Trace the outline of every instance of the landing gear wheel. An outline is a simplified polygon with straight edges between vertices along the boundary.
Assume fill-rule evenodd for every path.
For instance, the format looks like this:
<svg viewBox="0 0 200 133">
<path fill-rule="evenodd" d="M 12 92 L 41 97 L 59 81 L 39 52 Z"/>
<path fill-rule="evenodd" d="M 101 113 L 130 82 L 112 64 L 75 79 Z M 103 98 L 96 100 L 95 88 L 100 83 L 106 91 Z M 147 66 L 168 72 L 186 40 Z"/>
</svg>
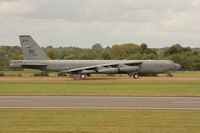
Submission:
<svg viewBox="0 0 200 133">
<path fill-rule="evenodd" d="M 135 79 L 139 79 L 139 74 L 133 74 L 133 78 Z"/>
<path fill-rule="evenodd" d="M 90 77 L 92 75 L 90 74 L 86 74 L 87 77 Z"/>
<path fill-rule="evenodd" d="M 74 75 L 73 78 L 75 80 L 78 78 L 77 75 Z"/>
<path fill-rule="evenodd" d="M 81 74 L 80 77 L 81 79 L 85 79 L 87 77 L 86 74 Z"/>
</svg>

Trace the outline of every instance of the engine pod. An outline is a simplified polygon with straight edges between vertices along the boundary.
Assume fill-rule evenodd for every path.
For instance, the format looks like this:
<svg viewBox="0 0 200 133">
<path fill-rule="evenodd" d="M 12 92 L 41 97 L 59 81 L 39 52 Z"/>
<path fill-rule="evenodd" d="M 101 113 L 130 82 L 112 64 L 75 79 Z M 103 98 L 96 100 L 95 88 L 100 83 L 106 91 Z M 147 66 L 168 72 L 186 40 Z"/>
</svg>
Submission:
<svg viewBox="0 0 200 133">
<path fill-rule="evenodd" d="M 107 74 L 114 74 L 119 72 L 118 69 L 119 68 L 100 68 L 102 69 L 98 69 L 98 73 Z"/>
<path fill-rule="evenodd" d="M 139 67 L 137 66 L 126 66 L 128 65 L 121 67 L 119 69 L 120 72 L 129 72 L 138 71 L 139 69 Z"/>
</svg>

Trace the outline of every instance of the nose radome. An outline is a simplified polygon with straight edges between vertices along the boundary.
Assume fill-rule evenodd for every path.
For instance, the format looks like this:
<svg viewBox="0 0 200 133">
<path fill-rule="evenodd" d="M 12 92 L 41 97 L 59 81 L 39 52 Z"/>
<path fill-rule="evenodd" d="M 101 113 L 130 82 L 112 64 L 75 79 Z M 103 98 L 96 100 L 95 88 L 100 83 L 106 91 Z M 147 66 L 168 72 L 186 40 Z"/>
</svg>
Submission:
<svg viewBox="0 0 200 133">
<path fill-rule="evenodd" d="M 178 71 L 181 67 L 181 65 L 180 64 L 176 64 L 176 68 Z"/>
</svg>

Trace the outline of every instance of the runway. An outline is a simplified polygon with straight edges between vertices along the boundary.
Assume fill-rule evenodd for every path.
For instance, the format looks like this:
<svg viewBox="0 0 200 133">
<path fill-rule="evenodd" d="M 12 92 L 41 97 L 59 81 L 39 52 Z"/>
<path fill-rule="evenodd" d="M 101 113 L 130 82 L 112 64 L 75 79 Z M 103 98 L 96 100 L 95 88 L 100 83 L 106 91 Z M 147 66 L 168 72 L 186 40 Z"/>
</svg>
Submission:
<svg viewBox="0 0 200 133">
<path fill-rule="evenodd" d="M 196 110 L 200 110 L 200 97 L 115 97 L 95 96 L 0 96 L 0 108 L 98 108 L 103 108 L 108 109 L 106 108 L 117 109 L 183 109 Z"/>
</svg>

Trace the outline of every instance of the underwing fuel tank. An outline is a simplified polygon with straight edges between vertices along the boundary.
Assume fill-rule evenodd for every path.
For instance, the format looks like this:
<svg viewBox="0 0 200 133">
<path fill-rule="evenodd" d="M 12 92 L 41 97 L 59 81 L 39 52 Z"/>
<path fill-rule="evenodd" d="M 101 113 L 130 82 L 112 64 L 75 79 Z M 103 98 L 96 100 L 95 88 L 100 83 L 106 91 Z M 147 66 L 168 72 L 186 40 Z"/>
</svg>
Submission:
<svg viewBox="0 0 200 133">
<path fill-rule="evenodd" d="M 139 69 L 139 67 L 137 66 L 122 66 L 124 67 L 120 67 L 119 70 L 121 72 L 129 72 L 138 71 Z"/>
<path fill-rule="evenodd" d="M 118 69 L 119 68 L 101 68 L 103 69 L 99 69 L 98 72 L 104 74 L 114 74 L 119 72 Z"/>
</svg>

